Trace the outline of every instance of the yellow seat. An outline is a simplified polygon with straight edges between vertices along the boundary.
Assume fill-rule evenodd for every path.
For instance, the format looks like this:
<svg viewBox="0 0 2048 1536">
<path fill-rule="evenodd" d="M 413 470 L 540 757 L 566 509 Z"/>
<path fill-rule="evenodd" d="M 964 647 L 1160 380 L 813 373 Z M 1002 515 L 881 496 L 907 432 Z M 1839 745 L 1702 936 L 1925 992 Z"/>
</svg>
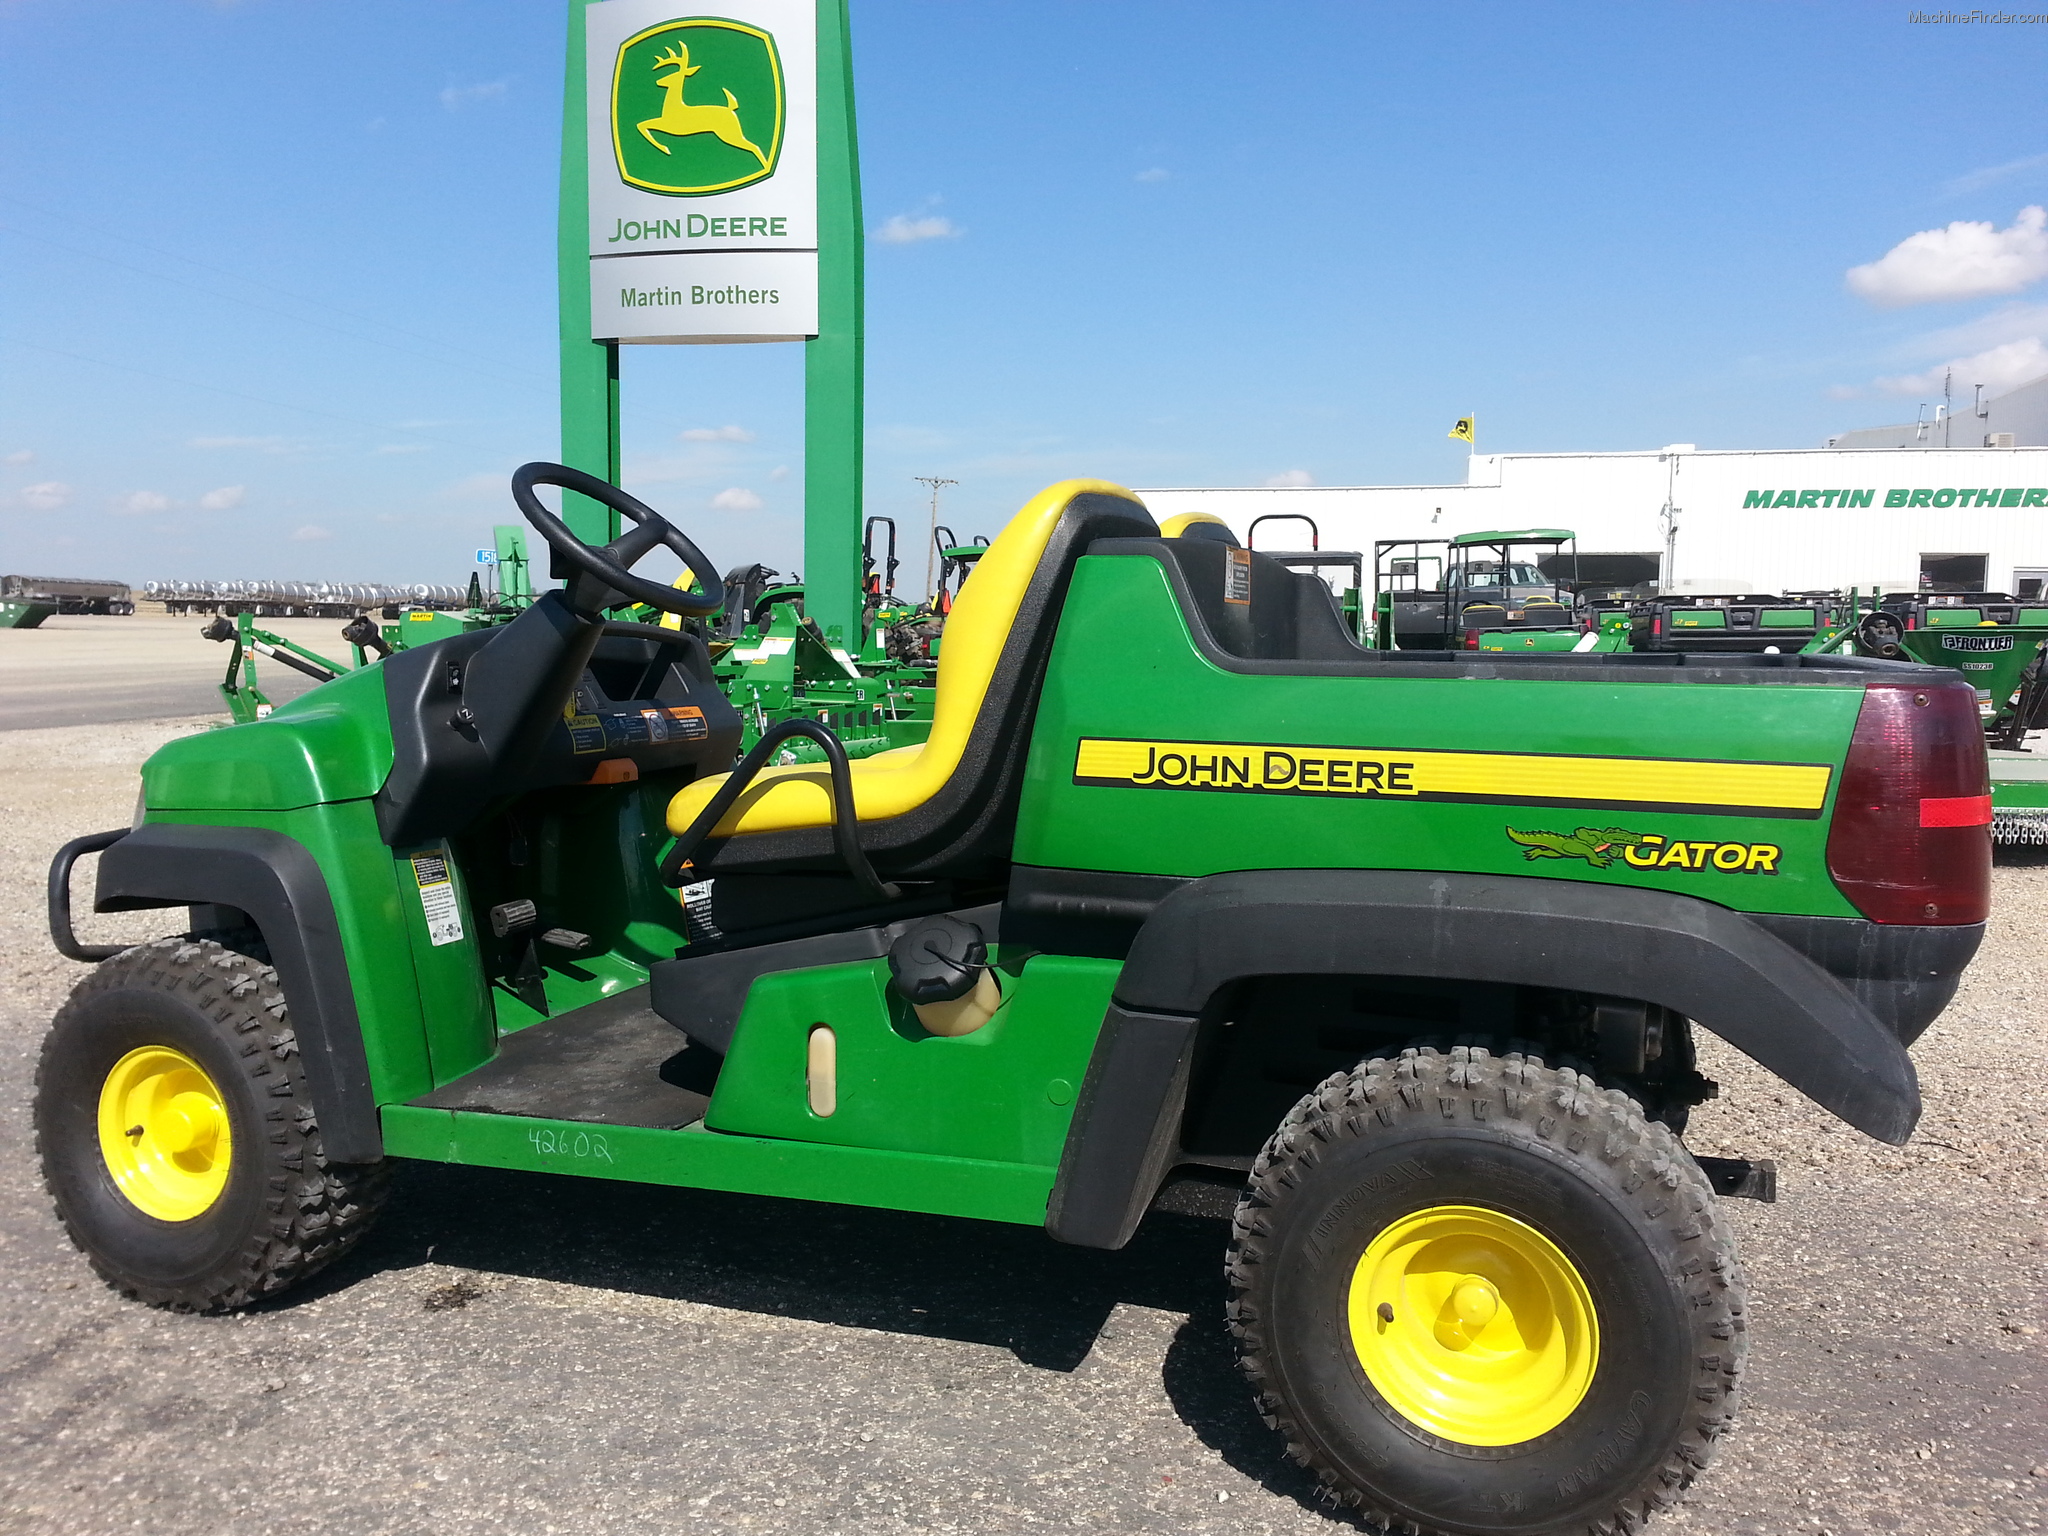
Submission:
<svg viewBox="0 0 2048 1536">
<path fill-rule="evenodd" d="M 1076 496 L 1110 495 L 1143 508 L 1131 491 L 1102 480 L 1068 480 L 1042 491 L 1020 510 L 984 554 L 961 590 L 946 624 L 937 674 L 933 729 L 925 743 L 859 758 L 850 764 L 857 819 L 863 823 L 886 821 L 922 807 L 947 784 L 961 763 L 1020 608 L 1056 528 Z M 833 818 L 829 770 L 823 765 L 801 764 L 763 770 L 714 829 L 716 838 L 830 827 Z M 684 832 L 729 777 L 721 774 L 692 783 L 671 799 L 665 819 L 672 834 Z"/>
<path fill-rule="evenodd" d="M 1160 523 L 1160 537 L 1169 539 L 1186 537 L 1211 540 L 1232 547 L 1241 547 L 1238 539 L 1222 518 L 1210 513 L 1195 512 L 1178 514 Z"/>
</svg>

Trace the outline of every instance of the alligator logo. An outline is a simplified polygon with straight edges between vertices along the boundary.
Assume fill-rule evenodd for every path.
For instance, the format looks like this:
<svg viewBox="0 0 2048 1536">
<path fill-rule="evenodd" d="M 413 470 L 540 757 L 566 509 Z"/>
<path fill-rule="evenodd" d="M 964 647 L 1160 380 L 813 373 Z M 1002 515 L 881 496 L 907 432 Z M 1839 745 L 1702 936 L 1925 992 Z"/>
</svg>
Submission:
<svg viewBox="0 0 2048 1536">
<path fill-rule="evenodd" d="M 1522 846 L 1526 860 L 1583 858 L 1596 868 L 1604 868 L 1612 864 L 1616 850 L 1659 840 L 1618 828 L 1604 829 L 1581 827 L 1569 835 L 1545 831 L 1520 831 L 1507 826 L 1504 831 L 1511 840 Z"/>
<path fill-rule="evenodd" d="M 725 19 L 694 18 L 664 22 L 633 35 L 620 48 L 614 70 L 611 106 L 613 146 L 621 177 L 627 184 L 666 196 L 696 196 L 733 190 L 774 174 L 785 124 L 784 81 L 773 37 L 760 29 Z"/>
</svg>

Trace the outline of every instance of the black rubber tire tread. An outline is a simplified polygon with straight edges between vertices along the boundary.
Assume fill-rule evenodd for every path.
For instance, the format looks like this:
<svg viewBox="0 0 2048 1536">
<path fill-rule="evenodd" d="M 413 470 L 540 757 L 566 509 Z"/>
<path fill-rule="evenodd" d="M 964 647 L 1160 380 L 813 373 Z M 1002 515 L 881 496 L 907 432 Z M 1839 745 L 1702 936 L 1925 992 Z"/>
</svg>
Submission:
<svg viewBox="0 0 2048 1536">
<path fill-rule="evenodd" d="M 1580 1165 L 1591 1181 L 1634 1202 L 1639 1216 L 1660 1226 L 1681 1256 L 1673 1278 L 1684 1287 L 1692 1332 L 1693 1392 L 1678 1435 L 1653 1473 L 1612 1500 L 1606 1512 L 1556 1525 L 1512 1519 L 1498 1527 L 1525 1536 L 1562 1531 L 1589 1536 L 1632 1536 L 1655 1513 L 1671 1508 L 1713 1455 L 1736 1416 L 1747 1345 L 1743 1278 L 1732 1240 L 1703 1172 L 1666 1126 L 1647 1120 L 1635 1099 L 1569 1067 L 1549 1067 L 1533 1051 L 1423 1045 L 1330 1076 L 1292 1109 L 1258 1155 L 1237 1207 L 1226 1262 L 1228 1326 L 1264 1421 L 1284 1436 L 1289 1457 L 1315 1473 L 1325 1498 L 1354 1509 L 1379 1528 L 1412 1536 L 1463 1536 L 1495 1527 L 1463 1518 L 1451 1526 L 1422 1522 L 1378 1505 L 1370 1489 L 1352 1484 L 1317 1445 L 1279 1389 L 1269 1356 L 1268 1326 L 1259 1309 L 1260 1271 L 1273 1260 L 1288 1222 L 1290 1196 L 1334 1143 L 1367 1137 L 1385 1144 L 1466 1115 Z"/>
<path fill-rule="evenodd" d="M 391 1164 L 331 1164 L 324 1152 L 285 999 L 274 968 L 210 939 L 176 936 L 138 945 L 101 963 L 73 992 L 46 1035 L 36 1075 L 36 1144 L 45 1186 L 60 1222 L 103 1280 L 125 1296 L 174 1311 L 218 1312 L 247 1307 L 309 1278 L 345 1254 L 368 1231 L 388 1192 Z M 220 1203 L 195 1221 L 228 1222 L 217 1257 L 200 1272 L 159 1280 L 101 1250 L 103 1212 L 72 1208 L 79 1177 L 91 1177 L 111 1190 L 92 1132 L 82 1150 L 76 1120 L 90 1085 L 71 1082 L 81 1065 L 73 1042 L 124 993 L 151 994 L 189 1008 L 225 1047 L 216 1060 L 234 1062 L 242 1083 L 222 1082 L 236 1139 L 235 1168 Z M 113 1195 L 109 1208 L 126 1216 L 147 1241 L 151 1221 Z M 228 1199 L 243 1178 L 256 1181 L 239 1200 Z"/>
</svg>

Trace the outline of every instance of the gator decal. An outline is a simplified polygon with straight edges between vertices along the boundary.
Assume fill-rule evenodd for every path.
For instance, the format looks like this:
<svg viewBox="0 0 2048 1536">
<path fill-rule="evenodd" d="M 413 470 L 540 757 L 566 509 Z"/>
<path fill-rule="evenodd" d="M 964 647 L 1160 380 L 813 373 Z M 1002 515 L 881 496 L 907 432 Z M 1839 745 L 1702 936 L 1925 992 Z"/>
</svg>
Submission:
<svg viewBox="0 0 2048 1536">
<path fill-rule="evenodd" d="M 1766 843 L 1672 840 L 1660 834 L 1637 834 L 1618 829 L 1580 828 L 1570 834 L 1541 831 L 1521 831 L 1507 826 L 1506 837 L 1523 847 L 1525 859 L 1584 858 L 1595 868 L 1607 868 L 1618 856 L 1635 868 L 1775 874 L 1782 851 L 1781 845 Z"/>
<path fill-rule="evenodd" d="M 1818 819 L 1826 799 L 1832 769 L 1826 764 L 1748 762 L 1259 744 L 1083 738 L 1078 745 L 1073 781 L 1076 785 L 1272 795 L 1591 807 L 1608 809 Z"/>
<path fill-rule="evenodd" d="M 1544 831 L 1520 831 L 1508 826 L 1505 831 L 1508 838 L 1523 846 L 1525 858 L 1531 861 L 1546 858 L 1584 858 L 1595 868 L 1604 868 L 1611 864 L 1620 848 L 1661 840 L 1615 828 L 1599 829 L 1583 827 L 1568 835 Z"/>
</svg>

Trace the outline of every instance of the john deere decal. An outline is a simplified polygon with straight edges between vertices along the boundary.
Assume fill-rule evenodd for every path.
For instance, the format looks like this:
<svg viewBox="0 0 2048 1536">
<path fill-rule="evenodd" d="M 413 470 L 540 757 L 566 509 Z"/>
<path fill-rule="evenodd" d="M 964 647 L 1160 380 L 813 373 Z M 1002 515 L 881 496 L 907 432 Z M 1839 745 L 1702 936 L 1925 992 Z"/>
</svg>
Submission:
<svg viewBox="0 0 2048 1536">
<path fill-rule="evenodd" d="M 667 21 L 634 34 L 619 47 L 613 76 L 610 113 L 613 145 L 621 179 L 636 188 L 671 196 L 698 196 L 734 190 L 773 175 L 781 147 L 785 117 L 782 68 L 773 37 L 761 29 L 721 18 Z"/>
<path fill-rule="evenodd" d="M 1073 782 L 1090 786 L 1374 800 L 1383 799 L 1602 807 L 1620 811 L 1685 811 L 1690 813 L 1814 819 L 1825 803 L 1832 769 L 1826 764 L 1768 763 L 1262 744 L 1084 738 L 1078 743 Z"/>
</svg>

